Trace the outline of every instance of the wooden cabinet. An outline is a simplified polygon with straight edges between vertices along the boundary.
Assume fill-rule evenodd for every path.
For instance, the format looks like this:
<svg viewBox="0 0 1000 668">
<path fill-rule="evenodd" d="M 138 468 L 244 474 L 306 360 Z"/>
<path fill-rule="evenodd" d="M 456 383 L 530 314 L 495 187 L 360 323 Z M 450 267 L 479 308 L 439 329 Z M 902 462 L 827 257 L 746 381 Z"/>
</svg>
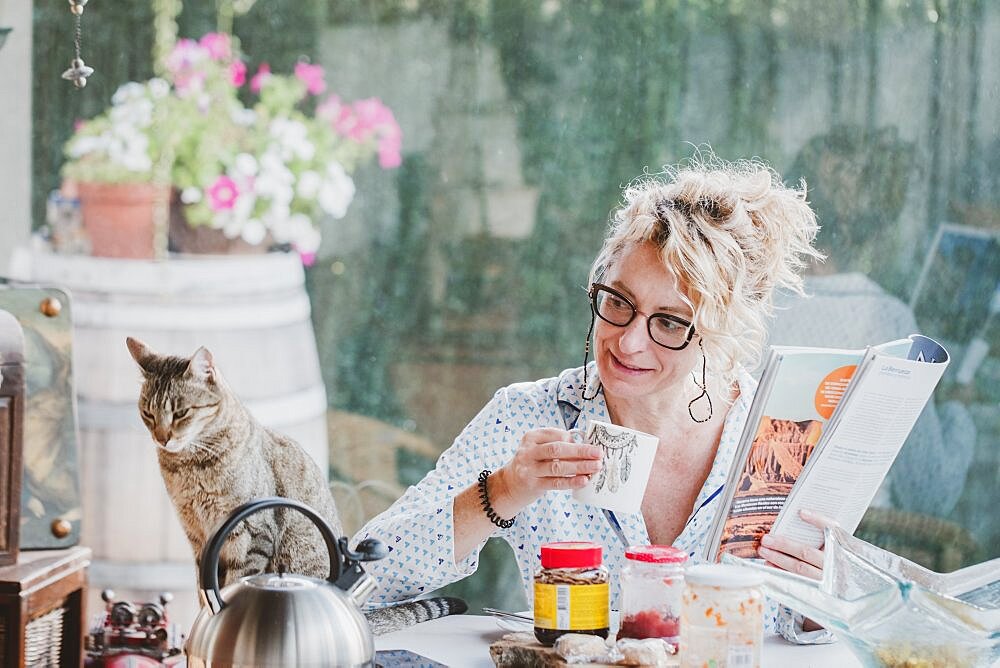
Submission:
<svg viewBox="0 0 1000 668">
<path fill-rule="evenodd" d="M 23 349 L 24 343 L 21 329 L 16 319 L 6 311 L 0 310 L 0 565 L 12 564 L 17 559 L 19 542 L 22 465 L 23 420 L 25 388 Z"/>
<path fill-rule="evenodd" d="M 84 646 L 87 573 L 91 553 L 88 548 L 75 547 L 61 550 L 22 552 L 16 564 L 0 568 L 0 666 L 13 668 L 19 666 L 82 666 Z"/>
</svg>

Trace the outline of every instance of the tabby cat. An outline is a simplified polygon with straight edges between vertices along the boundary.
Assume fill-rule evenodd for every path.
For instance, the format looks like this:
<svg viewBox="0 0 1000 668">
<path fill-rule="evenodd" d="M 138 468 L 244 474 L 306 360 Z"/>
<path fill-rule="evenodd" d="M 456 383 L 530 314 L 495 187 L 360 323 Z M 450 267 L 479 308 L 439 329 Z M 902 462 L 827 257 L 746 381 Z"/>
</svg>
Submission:
<svg viewBox="0 0 1000 668">
<path fill-rule="evenodd" d="M 207 349 L 201 347 L 189 358 L 160 355 L 130 336 L 125 343 L 144 376 L 138 404 L 140 415 L 156 443 L 159 466 L 169 495 L 197 559 L 215 528 L 235 507 L 258 497 L 283 496 L 307 504 L 324 517 L 338 536 L 343 532 L 326 478 L 312 458 L 294 441 L 263 426 L 250 414 L 224 381 Z M 225 585 L 251 574 L 277 571 L 280 564 L 286 571 L 325 579 L 329 573 L 329 558 L 325 543 L 309 519 L 295 510 L 279 508 L 257 512 L 235 526 L 220 554 L 219 567 L 220 584 Z M 381 634 L 428 619 L 465 612 L 465 602 L 452 598 L 435 598 L 365 613 L 374 633 Z"/>
</svg>

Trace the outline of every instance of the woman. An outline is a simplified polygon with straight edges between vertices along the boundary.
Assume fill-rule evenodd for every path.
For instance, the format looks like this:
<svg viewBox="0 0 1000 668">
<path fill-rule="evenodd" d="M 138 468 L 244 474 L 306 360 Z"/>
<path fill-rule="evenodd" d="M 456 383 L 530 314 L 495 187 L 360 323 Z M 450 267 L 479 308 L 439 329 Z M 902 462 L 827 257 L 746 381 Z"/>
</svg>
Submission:
<svg viewBox="0 0 1000 668">
<path fill-rule="evenodd" d="M 801 292 L 800 270 L 805 256 L 822 257 L 811 245 L 818 228 L 803 191 L 784 187 L 775 173 L 759 162 L 724 163 L 711 158 L 668 172 L 664 178 L 645 178 L 629 186 L 590 276 L 594 362 L 549 379 L 501 388 L 440 458 L 434 470 L 357 535 L 379 537 L 391 547 L 390 557 L 370 565 L 382 584 L 382 603 L 419 595 L 474 573 L 479 551 L 490 536 L 501 536 L 513 547 L 528 598 L 543 542 L 591 539 L 605 546 L 605 562 L 614 573 L 624 565 L 623 544 L 672 544 L 700 558 L 756 384 L 746 371 L 758 363 L 776 285 Z M 570 491 L 584 485 L 601 467 L 599 448 L 573 442 L 569 429 L 585 428 L 590 420 L 604 420 L 659 436 L 660 442 L 640 513 L 612 516 L 573 500 Z M 779 567 L 818 577 L 823 559 L 819 551 L 787 540 L 767 537 L 762 555 Z M 613 607 L 619 593 L 613 578 Z M 781 633 L 794 638 L 790 624 Z"/>
</svg>

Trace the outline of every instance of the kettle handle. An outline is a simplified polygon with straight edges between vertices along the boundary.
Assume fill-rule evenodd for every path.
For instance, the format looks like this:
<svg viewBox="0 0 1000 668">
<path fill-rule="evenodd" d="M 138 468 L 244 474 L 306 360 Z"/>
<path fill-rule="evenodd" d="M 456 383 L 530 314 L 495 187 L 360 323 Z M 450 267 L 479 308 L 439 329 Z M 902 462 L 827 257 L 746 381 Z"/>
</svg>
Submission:
<svg viewBox="0 0 1000 668">
<path fill-rule="evenodd" d="M 217 613 L 226 607 L 219 588 L 218 567 L 220 554 L 225 541 L 236 525 L 251 515 L 268 508 L 285 507 L 295 509 L 307 516 L 319 530 L 322 535 L 330 556 L 330 574 L 327 580 L 333 584 L 341 577 L 343 556 L 332 529 L 325 519 L 309 506 L 291 499 L 276 496 L 259 498 L 247 502 L 235 508 L 231 513 L 219 526 L 203 549 L 199 559 L 199 586 L 204 594 L 213 613 Z"/>
</svg>

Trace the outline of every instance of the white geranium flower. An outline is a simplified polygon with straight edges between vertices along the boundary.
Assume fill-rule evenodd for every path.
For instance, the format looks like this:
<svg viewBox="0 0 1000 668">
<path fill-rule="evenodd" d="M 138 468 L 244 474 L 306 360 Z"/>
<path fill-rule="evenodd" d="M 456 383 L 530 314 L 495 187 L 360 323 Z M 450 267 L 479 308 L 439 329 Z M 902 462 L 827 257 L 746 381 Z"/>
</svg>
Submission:
<svg viewBox="0 0 1000 668">
<path fill-rule="evenodd" d="M 298 231 L 291 241 L 300 253 L 314 253 L 319 249 L 321 238 L 319 231 L 311 225 Z"/>
<path fill-rule="evenodd" d="M 180 194 L 180 200 L 185 204 L 193 204 L 202 201 L 202 190 L 193 186 L 188 186 L 183 189 Z"/>
<path fill-rule="evenodd" d="M 286 201 L 275 199 L 268 210 L 265 214 L 265 218 L 269 227 L 281 224 L 288 220 L 291 215 L 290 206 L 290 201 Z"/>
<path fill-rule="evenodd" d="M 125 137 L 113 136 L 107 148 L 107 153 L 110 160 L 121 165 L 126 169 L 138 172 L 147 171 L 152 168 L 152 162 L 148 154 L 148 139 L 143 135 L 134 134 Z"/>
<path fill-rule="evenodd" d="M 231 118 L 233 122 L 242 127 L 248 127 L 253 125 L 256 121 L 256 112 L 252 109 L 240 108 L 242 109 L 234 109 L 231 113 Z"/>
<path fill-rule="evenodd" d="M 217 213 L 215 219 L 221 222 L 223 233 L 226 238 L 233 239 L 240 237 L 242 230 L 247 221 L 228 215 Z"/>
<path fill-rule="evenodd" d="M 141 84 L 134 82 L 128 82 L 118 87 L 112 98 L 112 104 L 117 106 L 138 98 L 144 97 L 145 93 L 145 87 Z"/>
<path fill-rule="evenodd" d="M 320 191 L 318 199 L 321 209 L 335 218 L 342 218 L 346 213 L 355 193 L 355 186 L 352 178 L 346 172 L 340 162 L 332 161 L 327 166 L 327 176 Z"/>
<path fill-rule="evenodd" d="M 273 239 L 276 243 L 281 244 L 288 243 L 292 240 L 289 234 L 289 224 L 287 218 L 286 220 L 269 223 L 267 225 Z"/>
<path fill-rule="evenodd" d="M 257 199 L 256 194 L 250 188 L 240 184 L 240 195 L 235 202 L 232 211 L 233 215 L 241 220 L 246 220 L 250 218 L 256 205 Z"/>
<path fill-rule="evenodd" d="M 309 200 L 314 200 L 322 184 L 322 177 L 315 171 L 311 170 L 307 170 L 300 175 L 297 184 L 296 191 L 299 196 Z"/>
<path fill-rule="evenodd" d="M 122 105 L 113 107 L 110 111 L 110 117 L 113 122 L 113 126 L 117 131 L 124 126 L 131 129 L 138 128 L 145 128 L 151 125 L 154 108 L 152 101 L 146 98 L 142 98 Z"/>
<path fill-rule="evenodd" d="M 162 78 L 154 77 L 147 82 L 147 86 L 150 94 L 154 99 L 160 99 L 166 97 L 170 91 L 170 86 L 168 82 Z"/>
<path fill-rule="evenodd" d="M 234 169 L 237 175 L 247 177 L 255 176 L 258 172 L 258 161 L 250 154 L 244 152 L 236 155 L 234 159 Z"/>
<path fill-rule="evenodd" d="M 257 219 L 249 219 L 243 226 L 241 232 L 241 236 L 243 240 L 252 245 L 260 244 L 264 239 L 268 230 L 261 221 Z"/>
<path fill-rule="evenodd" d="M 311 219 L 307 215 L 300 213 L 296 213 L 291 216 L 288 221 L 288 226 L 289 234 L 294 238 L 298 238 L 308 233 L 309 230 L 314 229 Z"/>
<path fill-rule="evenodd" d="M 259 172 L 254 182 L 254 189 L 259 197 L 279 201 L 289 205 L 294 197 L 294 175 L 285 165 L 279 156 L 270 149 L 261 156 Z"/>
<path fill-rule="evenodd" d="M 94 152 L 107 152 L 110 142 L 110 136 L 105 134 L 94 136 L 81 136 L 72 141 L 68 149 L 68 156 L 75 159 Z"/>
<path fill-rule="evenodd" d="M 309 141 L 307 128 L 303 123 L 285 118 L 277 118 L 272 120 L 269 126 L 270 135 L 275 138 L 280 146 L 282 159 L 286 161 L 295 158 L 310 160 L 315 154 L 315 146 Z"/>
</svg>

